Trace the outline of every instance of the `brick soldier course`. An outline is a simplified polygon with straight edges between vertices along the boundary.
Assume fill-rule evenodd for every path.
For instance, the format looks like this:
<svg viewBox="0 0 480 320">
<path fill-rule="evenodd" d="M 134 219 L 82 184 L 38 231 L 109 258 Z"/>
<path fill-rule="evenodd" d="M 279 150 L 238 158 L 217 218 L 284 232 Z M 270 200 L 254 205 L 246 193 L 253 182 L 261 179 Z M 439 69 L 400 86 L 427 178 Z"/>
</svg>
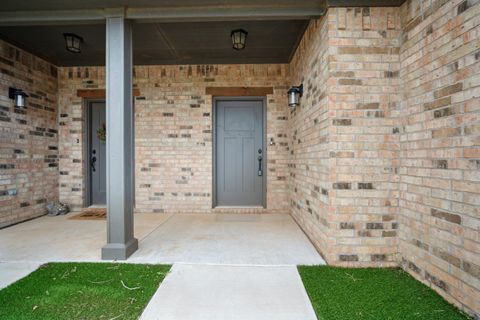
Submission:
<svg viewBox="0 0 480 320">
<path fill-rule="evenodd" d="M 238 212 L 290 212 L 329 264 L 345 266 L 400 266 L 421 281 L 429 285 L 447 299 L 472 314 L 480 314 L 480 7 L 478 0 L 430 1 L 409 0 L 399 7 L 371 8 L 330 8 L 321 19 L 311 21 L 290 63 L 263 65 L 216 65 L 138 66 L 134 67 L 134 88 L 140 92 L 135 101 L 136 212 L 175 213 L 208 213 L 226 211 L 212 208 L 212 95 L 207 92 L 210 87 L 272 87 L 273 94 L 267 94 L 267 205 L 265 209 L 234 210 Z M 83 99 L 76 94 L 81 89 L 103 89 L 105 85 L 104 67 L 57 67 L 5 42 L 0 42 L 0 83 L 3 89 L 0 98 L 1 145 L 0 227 L 44 214 L 45 201 L 62 200 L 78 210 L 85 204 L 84 157 L 85 116 Z M 14 107 L 6 92 L 11 85 L 24 88 L 30 96 L 27 112 Z M 292 109 L 287 106 L 286 89 L 304 83 L 305 92 L 299 107 Z"/>
</svg>

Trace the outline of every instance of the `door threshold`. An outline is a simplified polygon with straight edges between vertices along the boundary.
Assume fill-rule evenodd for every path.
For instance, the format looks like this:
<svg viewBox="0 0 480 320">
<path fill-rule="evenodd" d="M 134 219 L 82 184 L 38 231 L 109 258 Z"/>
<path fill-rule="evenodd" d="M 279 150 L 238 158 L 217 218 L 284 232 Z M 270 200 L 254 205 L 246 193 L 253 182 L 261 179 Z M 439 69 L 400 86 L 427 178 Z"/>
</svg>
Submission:
<svg viewBox="0 0 480 320">
<path fill-rule="evenodd" d="M 217 206 L 212 209 L 265 209 L 265 207 L 261 206 Z"/>
<path fill-rule="evenodd" d="M 106 205 L 91 205 L 86 208 L 96 209 L 94 208 L 102 209 L 106 208 Z"/>
</svg>

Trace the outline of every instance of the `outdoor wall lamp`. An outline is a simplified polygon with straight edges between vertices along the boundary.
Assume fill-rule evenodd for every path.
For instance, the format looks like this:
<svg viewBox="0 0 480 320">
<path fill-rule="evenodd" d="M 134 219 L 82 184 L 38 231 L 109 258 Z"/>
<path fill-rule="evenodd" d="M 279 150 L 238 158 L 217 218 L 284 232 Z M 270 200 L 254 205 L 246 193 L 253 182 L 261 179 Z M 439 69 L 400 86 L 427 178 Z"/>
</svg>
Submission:
<svg viewBox="0 0 480 320">
<path fill-rule="evenodd" d="M 293 86 L 289 89 L 287 93 L 288 95 L 288 105 L 293 108 L 299 105 L 299 100 L 301 96 L 302 98 L 303 92 L 303 84 L 299 85 L 301 86 Z"/>
<path fill-rule="evenodd" d="M 249 33 L 242 29 L 237 29 L 232 31 L 230 36 L 231 36 L 233 47 L 233 49 L 238 50 L 242 50 L 245 48 L 246 42 L 246 38 L 248 34 Z"/>
<path fill-rule="evenodd" d="M 20 89 L 19 89 L 11 87 L 9 89 L 9 98 L 14 100 L 14 103 L 15 107 L 24 108 L 25 106 L 25 98 L 29 96 L 28 95 Z"/>
<path fill-rule="evenodd" d="M 71 33 L 64 33 L 63 35 L 64 37 L 67 51 L 74 53 L 80 53 L 81 51 L 81 45 L 83 42 L 83 38 L 75 34 Z"/>
</svg>

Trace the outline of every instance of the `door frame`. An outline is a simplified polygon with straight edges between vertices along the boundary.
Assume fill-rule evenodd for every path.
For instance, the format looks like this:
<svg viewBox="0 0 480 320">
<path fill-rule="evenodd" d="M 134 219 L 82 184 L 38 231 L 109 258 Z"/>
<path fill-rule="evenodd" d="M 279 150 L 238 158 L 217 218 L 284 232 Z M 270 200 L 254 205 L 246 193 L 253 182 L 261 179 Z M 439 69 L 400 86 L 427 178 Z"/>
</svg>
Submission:
<svg viewBox="0 0 480 320">
<path fill-rule="evenodd" d="M 106 108 L 106 99 L 83 99 L 83 111 L 85 130 L 83 140 L 84 144 L 83 153 L 84 165 L 83 171 L 83 175 L 85 183 L 84 207 L 88 207 L 92 205 L 91 202 L 91 181 L 90 160 L 91 138 L 92 136 L 91 119 L 92 114 L 91 113 L 92 103 L 104 103 Z"/>
<path fill-rule="evenodd" d="M 267 96 L 214 96 L 212 100 L 212 173 L 212 209 L 217 208 L 217 174 L 217 167 L 216 162 L 217 150 L 216 144 L 217 140 L 216 133 L 217 135 L 216 129 L 217 117 L 216 112 L 217 106 L 217 102 L 222 101 L 260 101 L 262 104 L 262 115 L 263 119 L 262 124 L 263 128 L 262 132 L 263 150 L 263 170 L 264 174 L 262 176 L 262 207 L 266 208 L 267 181 L 268 167 L 267 123 Z M 251 208 L 257 206 L 238 206 L 238 208 Z"/>
</svg>

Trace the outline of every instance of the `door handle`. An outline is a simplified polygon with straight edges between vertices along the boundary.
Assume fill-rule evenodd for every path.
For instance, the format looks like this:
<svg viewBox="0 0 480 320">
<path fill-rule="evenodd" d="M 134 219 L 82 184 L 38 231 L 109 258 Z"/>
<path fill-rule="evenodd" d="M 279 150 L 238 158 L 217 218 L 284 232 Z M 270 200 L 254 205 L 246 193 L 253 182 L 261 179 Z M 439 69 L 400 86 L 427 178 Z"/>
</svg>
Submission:
<svg viewBox="0 0 480 320">
<path fill-rule="evenodd" d="M 91 159 L 91 163 L 92 171 L 95 172 L 96 170 L 95 166 L 96 160 L 97 160 L 95 156 L 94 155 Z"/>
<path fill-rule="evenodd" d="M 258 176 L 262 176 L 263 175 L 262 166 L 262 161 L 263 159 L 261 155 L 259 156 L 258 157 L 258 166 L 259 164 L 258 171 Z"/>
</svg>

